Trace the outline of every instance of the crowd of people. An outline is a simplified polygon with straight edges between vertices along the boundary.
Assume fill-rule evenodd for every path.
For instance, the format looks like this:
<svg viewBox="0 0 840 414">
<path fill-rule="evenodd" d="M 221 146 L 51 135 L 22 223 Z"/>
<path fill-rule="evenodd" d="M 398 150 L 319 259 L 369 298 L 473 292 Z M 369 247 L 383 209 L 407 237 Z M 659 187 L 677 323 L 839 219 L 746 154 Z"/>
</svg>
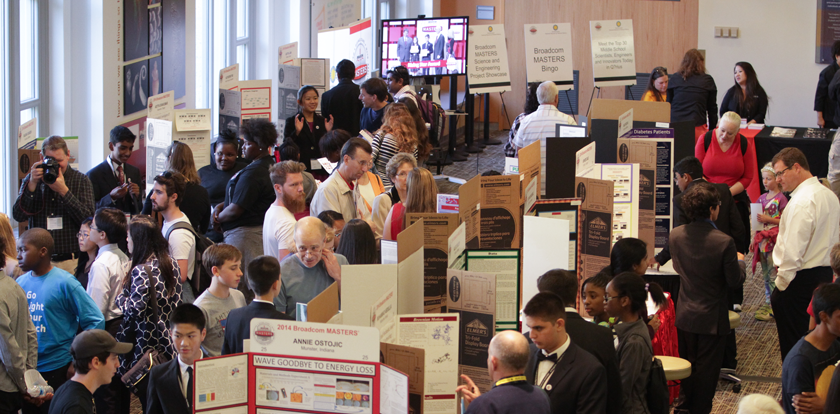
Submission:
<svg viewBox="0 0 840 414">
<path fill-rule="evenodd" d="M 199 358 L 242 352 L 252 318 L 296 319 L 298 303 L 307 303 L 333 284 L 341 286 L 342 265 L 379 263 L 380 240 L 396 240 L 407 224 L 406 214 L 436 212 L 437 184 L 423 164 L 430 151 L 428 128 L 403 66 L 388 71 L 387 81 L 375 77 L 356 86 L 352 61 L 338 63 L 339 86 L 319 97 L 318 89 L 305 85 L 298 93 L 299 113 L 287 120 L 282 138 L 274 124 L 262 118 L 243 121 L 238 134 L 223 130 L 212 145 L 212 164 L 197 170 L 191 147 L 175 141 L 166 152 L 166 171 L 145 183 L 136 167 L 128 164 L 137 137 L 121 125 L 111 130 L 108 157 L 85 175 L 69 166 L 70 152 L 61 136 L 44 139 L 40 156 L 58 164 L 55 180 L 47 180 L 39 163 L 34 163 L 21 186 L 12 210 L 14 219 L 29 226 L 16 240 L 7 216 L 0 215 L 0 286 L 4 293 L 0 299 L 0 413 L 128 413 L 131 393 L 140 399 L 145 413 L 182 413 L 191 410 L 193 386 L 192 363 Z M 466 374 L 457 390 L 470 404 L 467 412 L 508 412 L 525 409 L 540 413 L 653 413 L 658 409 L 650 395 L 660 379 L 653 356 L 678 356 L 692 363 L 692 375 L 665 391 L 678 412 L 710 413 L 720 370 L 736 368 L 735 333 L 729 326 L 728 312 L 740 310 L 748 251 L 762 268 L 766 303 L 754 317 L 777 324 L 782 362 L 783 405 L 772 406 L 761 396 L 743 398 L 740 413 L 758 412 L 760 406 L 792 413 L 834 412 L 839 403 L 840 373 L 833 376 L 828 398 L 816 392 L 815 383 L 826 368 L 840 362 L 840 287 L 832 282 L 840 271 L 840 200 L 811 174 L 807 159 L 799 149 L 785 148 L 760 170 L 767 193 L 761 196 L 760 229 L 751 228 L 746 188 L 757 171 L 754 148 L 739 133 L 743 121 L 763 123 L 768 101 L 749 62 L 735 64 L 735 85 L 727 92 L 718 121 L 714 82 L 705 72 L 701 53 L 690 50 L 677 73 L 669 77 L 665 68 L 654 68 L 644 100 L 669 100 L 674 116 L 697 121 L 695 156 L 680 160 L 673 168 L 678 193 L 668 246 L 652 258 L 644 240 L 623 237 L 612 248 L 609 267 L 579 284 L 577 273 L 555 268 L 538 279 L 539 292 L 522 309 L 527 335 L 504 331 L 492 339 L 487 367 L 496 386 L 484 396 Z M 505 154 L 515 156 L 518 150 L 552 135 L 556 124 L 575 124 L 575 119 L 557 110 L 558 93 L 553 81 L 530 85 L 525 113 L 516 118 Z M 679 301 L 643 277 L 647 269 L 672 260 L 680 279 Z M 55 392 L 31 396 L 23 375 L 27 369 L 36 369 Z M 591 321 L 584 318 L 573 305 L 579 300 Z M 332 170 L 317 160 L 322 158 L 337 164 Z"/>
</svg>

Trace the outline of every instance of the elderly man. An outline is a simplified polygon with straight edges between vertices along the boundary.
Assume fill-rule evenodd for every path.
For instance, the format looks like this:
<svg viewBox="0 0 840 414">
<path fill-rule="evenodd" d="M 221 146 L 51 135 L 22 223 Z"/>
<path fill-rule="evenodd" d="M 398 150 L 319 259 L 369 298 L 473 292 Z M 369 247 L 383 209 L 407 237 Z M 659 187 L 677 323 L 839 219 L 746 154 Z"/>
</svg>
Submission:
<svg viewBox="0 0 840 414">
<path fill-rule="evenodd" d="M 295 254 L 287 256 L 280 264 L 282 278 L 281 291 L 274 301 L 277 309 L 291 317 L 296 317 L 296 303 L 307 303 L 327 288 L 334 282 L 338 283 L 340 289 L 341 273 L 341 266 L 349 264 L 345 257 L 324 248 L 326 236 L 326 226 L 316 217 L 311 216 L 303 218 L 296 223 L 294 238 L 297 250 Z"/>
<path fill-rule="evenodd" d="M 791 192 L 791 196 L 781 220 L 776 244 L 773 253 L 773 261 L 778 267 L 776 286 L 770 297 L 779 336 L 780 349 L 783 359 L 800 338 L 808 331 L 809 319 L 807 308 L 816 287 L 821 284 L 831 282 L 833 272 L 830 267 L 830 250 L 840 239 L 840 202 L 835 194 L 820 183 L 811 173 L 807 159 L 800 149 L 789 147 L 780 152 L 771 160 L 777 181 L 784 192 Z"/>
<path fill-rule="evenodd" d="M 515 331 L 502 331 L 491 340 L 488 352 L 487 366 L 494 385 L 490 391 L 482 395 L 471 379 L 466 375 L 460 375 L 467 384 L 456 387 L 456 392 L 461 392 L 466 400 L 471 403 L 467 409 L 466 414 L 474 413 L 511 414 L 526 412 L 530 414 L 551 414 L 550 404 L 546 393 L 537 387 L 527 382 L 525 374 L 525 369 L 530 355 L 528 342 L 523 335 Z"/>
<path fill-rule="evenodd" d="M 537 90 L 537 98 L 540 105 L 537 110 L 523 119 L 512 143 L 516 152 L 517 151 L 537 141 L 541 142 L 541 176 L 545 177 L 545 138 L 556 135 L 556 124 L 576 125 L 574 118 L 557 110 L 559 99 L 557 86 L 552 81 L 547 81 L 540 84 Z M 545 179 L 541 183 L 541 193 L 545 194 Z"/>
<path fill-rule="evenodd" d="M 347 141 L 341 151 L 341 160 L 337 170 L 317 189 L 310 206 L 310 216 L 316 216 L 325 210 L 332 210 L 341 213 L 348 223 L 351 219 L 364 217 L 357 210 L 355 201 L 356 181 L 372 167 L 372 147 L 365 139 L 356 137 Z"/>
</svg>

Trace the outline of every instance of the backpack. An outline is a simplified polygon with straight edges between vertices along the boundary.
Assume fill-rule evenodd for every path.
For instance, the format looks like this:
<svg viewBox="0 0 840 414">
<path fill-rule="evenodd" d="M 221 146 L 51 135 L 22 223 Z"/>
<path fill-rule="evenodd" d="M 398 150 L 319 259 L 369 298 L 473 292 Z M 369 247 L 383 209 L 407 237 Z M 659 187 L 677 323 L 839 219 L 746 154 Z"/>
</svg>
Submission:
<svg viewBox="0 0 840 414">
<path fill-rule="evenodd" d="M 712 135 L 713 130 L 708 132 L 704 134 L 704 151 L 707 152 L 711 143 Z M 740 138 L 740 147 L 742 156 L 744 156 L 747 150 L 748 142 L 746 138 L 743 135 L 739 134 Z"/>
<path fill-rule="evenodd" d="M 181 222 L 177 222 L 165 233 L 165 237 L 168 241 L 171 232 L 177 229 L 184 229 L 192 233 L 195 239 L 195 247 L 194 268 L 191 280 L 191 285 L 196 298 L 208 288 L 212 280 L 212 275 L 202 264 L 202 256 L 205 250 L 215 243 L 204 235 L 198 234 L 189 223 Z"/>
<path fill-rule="evenodd" d="M 646 394 L 646 398 L 648 409 L 651 414 L 668 414 L 670 410 L 670 398 L 669 391 L 663 365 L 661 361 L 654 357 L 651 363 L 649 378 Z"/>
<path fill-rule="evenodd" d="M 442 131 L 445 120 L 445 112 L 440 105 L 437 104 L 420 96 L 414 90 L 409 90 L 407 93 L 411 94 L 415 98 L 419 110 L 423 119 L 430 125 L 429 136 L 431 142 L 433 146 L 438 146 L 439 135 L 438 130 Z"/>
</svg>

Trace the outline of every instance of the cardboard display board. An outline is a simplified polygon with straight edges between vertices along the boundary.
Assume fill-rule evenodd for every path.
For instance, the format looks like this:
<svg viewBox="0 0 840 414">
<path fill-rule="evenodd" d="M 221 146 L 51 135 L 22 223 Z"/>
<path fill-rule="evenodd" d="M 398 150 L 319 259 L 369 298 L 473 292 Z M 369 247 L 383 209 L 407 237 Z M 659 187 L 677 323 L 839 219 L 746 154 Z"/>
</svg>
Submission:
<svg viewBox="0 0 840 414">
<path fill-rule="evenodd" d="M 610 252 L 612 244 L 612 236 L 614 208 L 614 185 L 612 181 L 580 177 L 576 177 L 575 181 L 577 190 L 576 195 L 581 201 L 580 211 L 578 241 L 580 256 L 580 265 L 578 273 L 582 279 L 593 276 L 610 263 Z"/>
<path fill-rule="evenodd" d="M 241 124 L 241 94 L 237 89 L 235 90 L 219 89 L 219 130 L 222 131 L 228 129 L 232 131 L 238 136 L 238 132 Z"/>
<path fill-rule="evenodd" d="M 260 80 L 240 81 L 238 85 L 241 98 L 241 118 L 243 122 L 248 119 L 255 118 L 260 118 L 271 119 L 273 102 L 272 99 L 272 81 L 270 80 Z"/>
<path fill-rule="evenodd" d="M 580 256 L 579 252 L 580 224 L 581 212 L 580 210 L 581 200 L 576 198 L 569 198 L 565 199 L 550 199 L 538 201 L 527 214 L 539 217 L 567 220 L 569 224 L 568 233 L 568 266 L 566 270 L 577 272 L 580 280 Z M 525 284 L 523 277 L 523 292 Z M 521 303 L 525 304 L 524 299 Z"/>
<path fill-rule="evenodd" d="M 419 220 L 423 219 L 424 283 L 424 313 L 447 313 L 446 292 L 446 285 L 448 258 L 448 245 L 449 237 L 459 224 L 458 214 L 409 213 L 405 217 L 406 223 L 410 226 Z"/>
<path fill-rule="evenodd" d="M 305 313 L 305 321 L 320 323 L 327 323 L 339 310 L 339 292 L 338 283 L 332 283 L 331 285 L 306 304 Z M 297 317 L 301 316 L 301 312 L 296 312 Z"/>
<path fill-rule="evenodd" d="M 459 187 L 459 214 L 461 222 L 465 224 L 465 240 L 467 249 L 475 249 L 479 248 L 480 217 L 481 177 L 475 177 Z"/>
<path fill-rule="evenodd" d="M 379 352 L 380 336 L 377 329 L 370 327 L 351 326 L 256 318 L 251 321 L 250 329 L 251 333 L 251 351 L 275 354 L 294 355 L 305 357 L 322 357 L 327 356 L 331 358 L 364 361 L 376 361 Z"/>
<path fill-rule="evenodd" d="M 145 126 L 146 168 L 146 182 L 147 188 L 152 188 L 154 184 L 154 177 L 164 172 L 166 168 L 166 150 L 171 144 L 173 140 L 172 134 L 173 128 L 173 122 L 148 118 L 147 117 Z"/>
<path fill-rule="evenodd" d="M 194 371 L 194 400 L 192 405 L 195 413 L 235 413 L 250 414 L 280 412 L 287 409 L 305 413 L 342 413 L 353 412 L 366 414 L 385 413 L 405 413 L 408 409 L 408 375 L 378 362 L 256 353 L 245 353 L 202 359 L 195 362 Z"/>
<path fill-rule="evenodd" d="M 460 270 L 464 269 L 465 263 L 464 264 L 465 258 L 464 254 L 466 249 L 466 223 L 461 222 L 459 226 L 453 231 L 448 240 L 448 263 L 447 267 L 451 269 L 456 269 Z"/>
<path fill-rule="evenodd" d="M 397 289 L 398 269 L 398 264 L 387 264 L 383 265 L 342 265 L 342 282 L 340 292 L 343 324 L 357 326 L 370 326 L 370 308 L 376 304 L 378 299 L 392 289 Z"/>
<path fill-rule="evenodd" d="M 533 203 L 530 201 L 536 201 L 544 192 L 545 177 L 542 175 L 543 155 L 540 142 L 534 142 L 518 151 L 517 174 L 522 174 L 521 188 L 524 192 L 525 208 L 526 212 Z"/>
<path fill-rule="evenodd" d="M 297 93 L 301 86 L 301 68 L 288 64 L 280 64 L 278 68 L 277 115 L 278 131 L 284 131 L 285 127 L 286 119 L 297 114 L 299 106 L 297 102 Z"/>
<path fill-rule="evenodd" d="M 298 48 L 298 42 L 293 42 L 279 47 L 278 52 L 278 65 L 291 65 L 295 59 L 299 57 Z"/>
<path fill-rule="evenodd" d="M 574 89 L 574 80 L 573 71 L 571 27 L 571 23 L 549 23 L 545 24 L 528 24 L 524 25 L 525 37 L 526 78 L 528 83 L 548 81 L 553 81 L 560 90 L 567 90 Z"/>
<path fill-rule="evenodd" d="M 240 81 L 239 72 L 239 64 L 237 63 L 225 68 L 220 71 L 220 77 L 219 88 L 227 90 L 237 90 Z"/>
<path fill-rule="evenodd" d="M 173 111 L 174 120 L 173 140 L 181 142 L 189 146 L 193 154 L 196 168 L 198 169 L 211 163 L 212 114 L 210 109 L 182 109 Z"/>
<path fill-rule="evenodd" d="M 423 247 L 424 239 L 424 225 L 421 219 L 401 232 L 397 237 L 398 261 L 398 314 L 414 314 L 424 313 L 423 297 L 420 293 L 424 292 L 424 251 Z"/>
<path fill-rule="evenodd" d="M 591 143 L 590 138 L 550 138 L 546 139 L 546 158 L 553 161 L 546 164 L 546 181 L 545 192 L 546 198 L 553 199 L 574 197 L 575 194 L 574 171 L 569 167 L 576 164 L 576 153 Z"/>
<path fill-rule="evenodd" d="M 636 85 L 636 73 L 634 40 L 632 20 L 627 19 L 623 20 L 612 20 L 590 21 L 590 34 L 592 54 L 594 83 L 596 87 L 630 85 Z"/>
<path fill-rule="evenodd" d="M 480 215 L 480 222 L 479 245 L 481 249 L 495 249 L 518 248 L 521 242 L 522 224 L 521 203 L 520 176 L 489 176 L 487 177 L 479 177 L 481 182 Z"/>
<path fill-rule="evenodd" d="M 511 91 L 505 32 L 503 24 L 469 26 L 469 38 L 467 55 L 468 75 L 469 88 L 471 93 L 486 93 Z"/>
<path fill-rule="evenodd" d="M 520 273 L 521 267 L 520 250 L 516 249 L 508 250 L 467 250 L 465 254 L 465 270 L 472 272 L 478 272 L 495 274 L 496 279 L 495 290 L 496 307 L 495 311 L 496 319 L 496 331 L 518 329 L 520 304 Z"/>
<path fill-rule="evenodd" d="M 568 251 L 570 226 L 569 220 L 530 216 L 524 216 L 524 238 L 522 259 L 523 265 L 521 287 L 523 304 L 527 303 L 532 297 L 538 293 L 537 284 L 537 279 L 547 271 L 554 269 L 570 269 L 569 255 L 556 253 Z"/>
<path fill-rule="evenodd" d="M 387 343 L 382 343 L 380 348 L 381 356 L 381 362 L 399 371 L 408 375 L 409 381 L 408 387 L 409 399 L 409 412 L 417 414 L 422 414 L 423 399 L 425 363 L 425 351 L 421 348 L 417 348 Z"/>
<path fill-rule="evenodd" d="M 449 268 L 447 276 L 447 300 L 450 312 L 458 313 L 460 317 L 460 334 L 463 339 L 459 345 L 459 375 L 468 375 L 483 393 L 489 391 L 494 385 L 487 369 L 488 349 L 494 333 L 496 300 L 495 299 L 495 274 L 489 273 L 467 272 Z"/>
<path fill-rule="evenodd" d="M 375 302 L 370 311 L 370 317 L 371 325 L 380 331 L 380 343 L 395 343 L 397 339 L 396 334 L 397 300 L 397 292 L 396 285 L 393 285 L 381 296 Z"/>
<path fill-rule="evenodd" d="M 615 154 L 617 149 L 616 142 L 618 135 L 618 119 L 629 110 L 633 108 L 633 128 L 640 128 L 655 127 L 657 122 L 666 124 L 670 119 L 670 104 L 666 102 L 655 102 L 600 99 L 594 99 L 591 104 L 589 128 L 589 136 L 598 144 L 596 152 L 596 162 L 603 163 L 609 163 L 616 162 Z M 694 136 L 692 125 L 690 142 L 685 143 L 690 147 L 690 155 L 693 155 Z"/>
<path fill-rule="evenodd" d="M 18 129 L 18 148 L 24 149 L 22 148 L 30 149 L 34 148 L 35 143 L 34 142 L 37 136 L 37 118 L 33 117 L 33 118 L 26 122 L 20 125 Z"/>
<path fill-rule="evenodd" d="M 171 122 L 174 121 L 174 91 L 169 91 L 157 95 L 151 96 L 148 101 L 148 107 L 147 116 L 148 118 L 163 119 Z"/>
<path fill-rule="evenodd" d="M 401 314 L 398 318 L 397 330 L 399 345 L 425 349 L 425 363 L 423 401 L 423 413 L 428 414 L 448 414 L 455 413 L 457 409 L 457 399 L 454 391 L 458 384 L 458 354 L 460 341 L 460 315 L 456 313 L 444 314 Z"/>
<path fill-rule="evenodd" d="M 637 231 L 637 237 L 647 243 L 648 257 L 653 257 L 655 253 L 655 224 L 657 168 L 657 142 L 651 140 L 618 138 L 618 152 L 617 157 L 621 163 L 635 163 L 639 165 L 638 191 L 639 207 Z"/>
</svg>

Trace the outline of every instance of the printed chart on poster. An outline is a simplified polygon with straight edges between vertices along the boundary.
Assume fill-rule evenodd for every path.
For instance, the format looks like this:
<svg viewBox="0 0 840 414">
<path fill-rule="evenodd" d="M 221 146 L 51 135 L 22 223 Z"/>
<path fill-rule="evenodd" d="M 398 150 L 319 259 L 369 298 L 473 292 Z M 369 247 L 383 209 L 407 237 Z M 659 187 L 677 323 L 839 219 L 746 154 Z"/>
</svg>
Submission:
<svg viewBox="0 0 840 414">
<path fill-rule="evenodd" d="M 549 23 L 547 24 L 526 24 L 524 28 L 525 34 L 524 38 L 525 42 L 526 76 L 529 83 L 537 82 L 552 81 L 562 90 L 574 89 L 574 84 L 572 52 L 571 23 Z"/>
<path fill-rule="evenodd" d="M 467 250 L 465 258 L 465 271 L 491 273 L 496 275 L 496 290 L 495 294 L 496 306 L 495 314 L 496 318 L 496 331 L 511 329 L 517 329 L 519 318 L 519 304 L 520 250 Z"/>
<path fill-rule="evenodd" d="M 424 414 L 447 414 L 456 412 L 457 399 L 454 391 L 458 384 L 459 321 L 461 317 L 456 313 L 450 314 L 415 314 L 399 315 L 398 320 L 398 340 L 400 345 L 425 349 L 425 361 L 423 410 Z"/>
<path fill-rule="evenodd" d="M 371 21 L 369 18 L 348 26 L 334 29 L 327 29 L 318 33 L 318 58 L 329 59 L 330 65 L 330 87 L 334 87 L 339 83 L 336 71 L 336 66 L 341 60 L 346 59 L 354 63 L 355 69 L 353 80 L 357 85 L 370 78 L 374 62 L 373 51 L 371 47 Z"/>
<path fill-rule="evenodd" d="M 631 20 L 602 20 L 600 21 L 590 21 L 590 34 L 592 53 L 594 83 L 596 87 L 630 85 L 636 85 L 636 72 L 633 25 Z"/>
</svg>

